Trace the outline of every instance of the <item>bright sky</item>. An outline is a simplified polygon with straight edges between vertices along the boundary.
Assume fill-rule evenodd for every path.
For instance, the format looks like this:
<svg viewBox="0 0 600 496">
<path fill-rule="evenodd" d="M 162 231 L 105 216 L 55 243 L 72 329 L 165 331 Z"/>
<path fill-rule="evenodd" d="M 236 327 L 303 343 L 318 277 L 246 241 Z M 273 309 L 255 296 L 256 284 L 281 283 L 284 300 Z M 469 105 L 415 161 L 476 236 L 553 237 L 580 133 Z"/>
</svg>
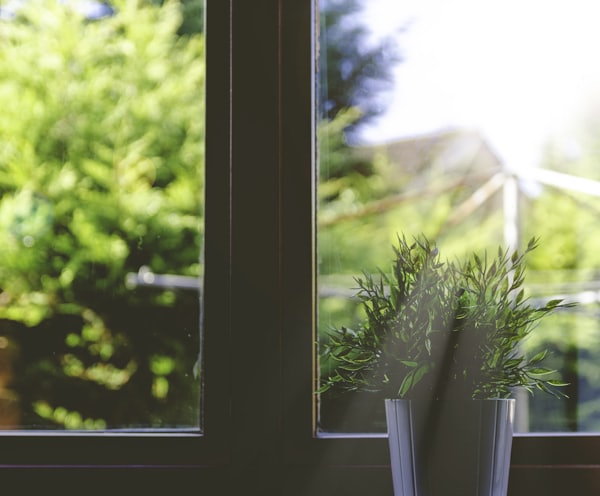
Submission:
<svg viewBox="0 0 600 496">
<path fill-rule="evenodd" d="M 508 164 L 519 168 L 536 164 L 541 144 L 550 134 L 557 135 L 567 146 L 576 147 L 567 130 L 581 101 L 596 87 L 600 88 L 600 59 L 597 54 L 600 44 L 600 0 L 366 0 L 367 19 L 385 35 L 410 22 L 409 29 L 397 36 L 403 59 L 395 71 L 396 84 L 394 96 L 386 113 L 375 126 L 365 131 L 364 138 L 370 142 L 381 141 L 459 126 L 479 129 Z"/>
</svg>

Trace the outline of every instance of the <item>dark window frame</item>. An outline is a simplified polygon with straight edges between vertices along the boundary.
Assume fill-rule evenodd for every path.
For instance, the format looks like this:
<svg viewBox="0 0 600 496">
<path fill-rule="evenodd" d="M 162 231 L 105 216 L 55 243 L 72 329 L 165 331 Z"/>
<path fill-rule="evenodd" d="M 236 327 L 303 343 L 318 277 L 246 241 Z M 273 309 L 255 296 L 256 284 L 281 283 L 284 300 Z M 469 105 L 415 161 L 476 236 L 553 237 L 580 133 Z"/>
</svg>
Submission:
<svg viewBox="0 0 600 496">
<path fill-rule="evenodd" d="M 206 434 L 103 434 L 93 435 L 29 433 L 0 435 L 0 475 L 5 485 L 19 487 L 23 493 L 46 482 L 77 490 L 90 486 L 112 491 L 129 483 L 137 492 L 182 487 L 226 495 L 248 490 L 261 495 L 392 495 L 386 439 L 366 437 L 315 437 L 315 234 L 314 185 L 315 146 L 314 89 L 316 40 L 314 0 L 207 0 L 206 214 L 203 426 Z M 516 435 L 514 442 L 509 495 L 516 496 L 528 494 L 593 496 L 600 492 L 600 435 Z"/>
<path fill-rule="evenodd" d="M 53 473 L 86 473 L 90 470 L 99 469 L 106 475 L 115 470 L 122 476 L 122 469 L 156 470 L 164 474 L 185 470 L 187 474 L 213 472 L 217 468 L 226 466 L 229 456 L 226 442 L 229 410 L 228 371 L 227 353 L 219 355 L 206 352 L 212 349 L 226 350 L 230 342 L 230 258 L 222 255 L 230 252 L 230 167 L 206 166 L 206 182 L 211 185 L 205 193 L 207 208 L 206 215 L 204 257 L 206 264 L 204 283 L 209 290 L 204 294 L 203 377 L 213 377 L 210 387 L 203 378 L 202 431 L 195 429 L 128 432 L 8 431 L 0 432 L 0 477 L 18 477 L 19 484 L 40 482 L 23 474 L 21 470 L 35 471 L 37 476 L 50 473 L 46 470 L 51 468 Z M 207 164 L 230 163 L 231 147 L 229 119 L 231 58 L 230 28 L 231 6 L 226 2 L 207 0 L 206 23 L 212 25 L 210 47 L 206 54 L 206 64 L 211 66 L 211 74 L 206 81 L 206 93 L 214 97 L 206 100 L 206 130 L 205 143 Z"/>
</svg>

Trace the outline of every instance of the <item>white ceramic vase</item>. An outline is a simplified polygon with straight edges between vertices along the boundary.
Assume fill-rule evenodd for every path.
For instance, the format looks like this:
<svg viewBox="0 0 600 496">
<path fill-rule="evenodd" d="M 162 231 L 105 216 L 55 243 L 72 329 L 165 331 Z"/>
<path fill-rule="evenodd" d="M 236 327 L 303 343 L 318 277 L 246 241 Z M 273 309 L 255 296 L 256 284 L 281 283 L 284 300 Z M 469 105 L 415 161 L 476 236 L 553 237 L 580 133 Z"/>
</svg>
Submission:
<svg viewBox="0 0 600 496">
<path fill-rule="evenodd" d="M 386 414 L 394 491 L 395 496 L 507 496 L 515 405 L 515 399 L 493 399 L 489 400 L 440 401 L 386 400 Z"/>
</svg>

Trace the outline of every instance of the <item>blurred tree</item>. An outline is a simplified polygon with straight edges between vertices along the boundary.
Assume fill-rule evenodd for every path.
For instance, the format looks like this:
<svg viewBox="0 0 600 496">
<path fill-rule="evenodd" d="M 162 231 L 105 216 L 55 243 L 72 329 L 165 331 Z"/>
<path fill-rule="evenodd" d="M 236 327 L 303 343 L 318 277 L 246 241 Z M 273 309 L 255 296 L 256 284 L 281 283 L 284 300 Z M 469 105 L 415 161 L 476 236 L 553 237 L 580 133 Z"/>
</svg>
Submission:
<svg viewBox="0 0 600 496">
<path fill-rule="evenodd" d="M 202 33 L 204 30 L 204 4 L 205 0 L 182 0 L 182 17 L 183 15 L 182 23 L 179 29 L 179 33 L 189 35 Z"/>
<path fill-rule="evenodd" d="M 396 63 L 400 60 L 395 41 L 387 38 L 376 39 L 361 18 L 363 6 L 361 0 L 323 0 L 319 4 L 321 22 L 319 68 L 320 74 L 319 83 L 320 119 L 332 120 L 340 111 L 353 107 L 360 109 L 361 116 L 346 129 L 349 136 L 355 134 L 361 125 L 383 112 L 389 92 L 393 85 L 392 71 Z"/>
<path fill-rule="evenodd" d="M 28 5 L 14 21 L 3 23 L 0 37 L 0 167 L 0 332 L 19 341 L 21 358 L 16 386 L 21 397 L 24 424 L 29 427 L 50 426 L 73 428 L 191 426 L 198 423 L 199 381 L 193 372 L 199 349 L 199 292 L 162 287 L 129 287 L 125 276 L 147 265 L 152 271 L 201 278 L 200 249 L 203 232 L 203 43 L 201 35 L 178 36 L 182 21 L 180 5 L 172 0 L 158 6 L 132 0 L 115 1 L 116 15 L 90 24 L 63 5 Z"/>
<path fill-rule="evenodd" d="M 378 38 L 371 33 L 361 17 L 363 6 L 361 0 L 325 0 L 319 4 L 320 24 L 318 95 L 319 125 L 318 139 L 320 151 L 319 172 L 319 189 L 320 219 L 363 202 L 368 198 L 380 197 L 384 188 L 381 179 L 381 172 L 370 156 L 359 153 L 350 143 L 358 137 L 361 126 L 373 119 L 384 110 L 386 98 L 393 85 L 392 74 L 393 66 L 400 61 L 394 39 Z"/>
<path fill-rule="evenodd" d="M 204 14 L 205 0 L 181 0 L 182 21 L 178 30 L 178 34 L 185 35 L 199 34 L 204 32 Z M 156 5 L 164 5 L 165 0 L 149 0 Z"/>
</svg>

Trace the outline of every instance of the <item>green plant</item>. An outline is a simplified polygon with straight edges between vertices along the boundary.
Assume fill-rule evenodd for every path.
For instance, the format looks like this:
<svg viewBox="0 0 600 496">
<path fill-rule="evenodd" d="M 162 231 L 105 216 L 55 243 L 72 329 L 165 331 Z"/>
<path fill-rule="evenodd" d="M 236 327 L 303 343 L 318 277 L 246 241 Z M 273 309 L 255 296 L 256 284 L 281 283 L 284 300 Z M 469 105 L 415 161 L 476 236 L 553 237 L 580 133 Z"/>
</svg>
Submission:
<svg viewBox="0 0 600 496">
<path fill-rule="evenodd" d="M 169 0 L 158 6 L 147 0 L 114 0 L 115 16 L 90 23 L 60 2 L 28 1 L 15 19 L 0 23 L 0 225 L 0 336 L 5 333 L 19 342 L 22 352 L 15 387 L 20 393 L 23 425 L 73 428 L 130 427 L 196 426 L 200 385 L 192 372 L 199 350 L 199 292 L 166 287 L 129 286 L 127 275 L 148 266 L 153 272 L 200 278 L 204 270 L 200 259 L 204 209 L 204 44 L 202 35 L 177 35 L 182 22 L 180 2 Z M 176 364 L 170 372 L 156 372 L 154 356 L 167 357 Z"/>
<path fill-rule="evenodd" d="M 436 246 L 424 237 L 417 238 L 411 243 L 399 235 L 391 274 L 380 270 L 377 278 L 365 272 L 363 277 L 356 278 L 359 287 L 357 295 L 366 314 L 366 321 L 355 330 L 344 327 L 331 330 L 322 354 L 335 362 L 334 372 L 323 381 L 320 391 L 363 391 L 376 392 L 387 398 L 507 398 L 515 387 L 520 386 L 531 392 L 538 390 L 560 395 L 558 387 L 565 385 L 554 378 L 553 371 L 541 366 L 546 354 L 544 350 L 531 357 L 526 356 L 519 345 L 532 331 L 540 320 L 553 311 L 573 305 L 554 299 L 539 307 L 530 305 L 523 288 L 525 268 L 524 257 L 537 246 L 537 239 L 531 239 L 523 253 L 506 251 L 501 248 L 492 260 L 473 254 L 464 261 L 442 261 Z"/>
</svg>

